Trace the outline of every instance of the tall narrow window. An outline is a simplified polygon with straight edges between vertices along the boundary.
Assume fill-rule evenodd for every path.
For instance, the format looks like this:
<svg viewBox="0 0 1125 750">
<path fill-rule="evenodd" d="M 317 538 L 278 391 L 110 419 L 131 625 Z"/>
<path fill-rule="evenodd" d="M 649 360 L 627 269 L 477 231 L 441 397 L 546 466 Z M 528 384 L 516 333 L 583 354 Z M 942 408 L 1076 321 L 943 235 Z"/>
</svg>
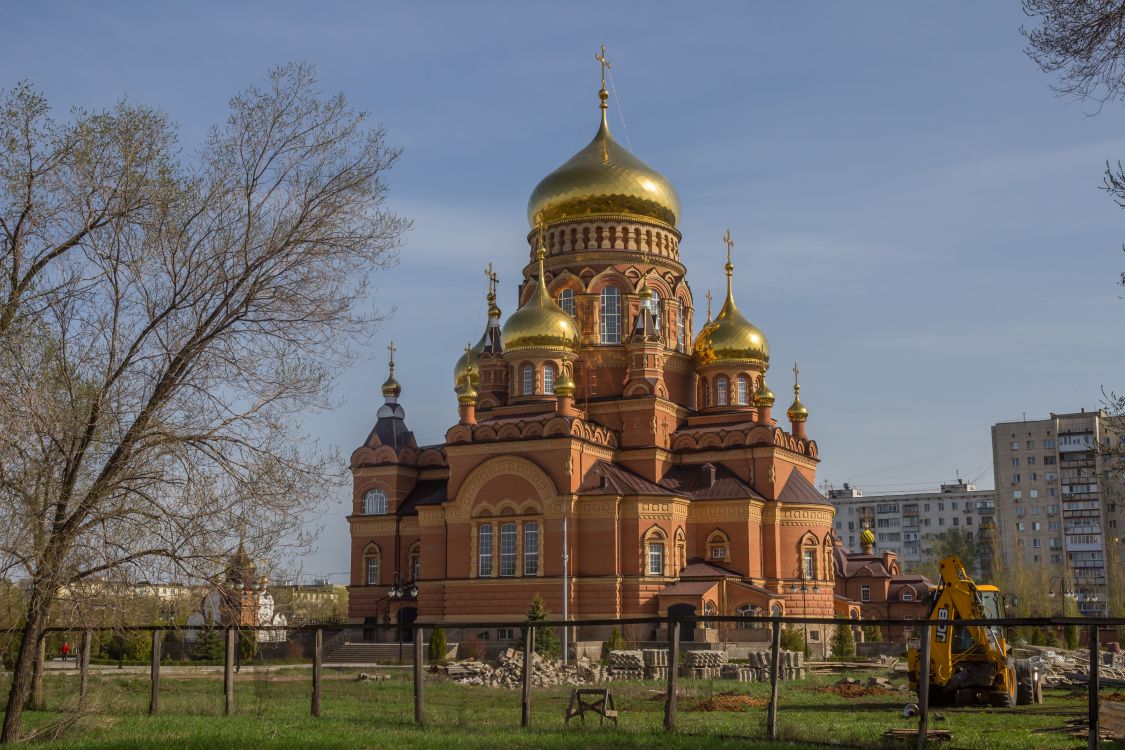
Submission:
<svg viewBox="0 0 1125 750">
<path fill-rule="evenodd" d="M 621 342 L 621 306 L 620 291 L 615 286 L 607 286 L 601 291 L 600 300 L 601 304 L 600 317 L 600 342 L 604 344 L 616 344 Z"/>
<path fill-rule="evenodd" d="M 373 489 L 365 493 L 363 497 L 363 513 L 367 515 L 376 514 L 388 514 L 388 504 L 387 497 L 384 491 L 380 489 Z"/>
<path fill-rule="evenodd" d="M 378 557 L 369 557 L 366 561 L 366 581 L 368 585 L 378 585 L 379 581 L 379 566 L 380 562 Z"/>
<path fill-rule="evenodd" d="M 749 402 L 749 378 L 745 375 L 739 375 L 737 379 L 737 384 L 736 403 L 739 405 L 747 405 Z"/>
<path fill-rule="evenodd" d="M 500 576 L 510 577 L 516 575 L 516 523 L 505 523 L 500 526 Z"/>
<path fill-rule="evenodd" d="M 539 545 L 538 526 L 537 522 L 529 522 L 524 525 L 524 537 L 523 541 L 524 561 L 524 565 L 523 576 L 536 576 L 538 573 L 538 559 Z"/>
<path fill-rule="evenodd" d="M 681 352 L 685 352 L 686 322 L 685 302 L 681 299 L 678 308 L 677 343 L 677 349 Z"/>
<path fill-rule="evenodd" d="M 716 379 L 716 404 L 720 406 L 728 405 L 728 397 L 729 381 L 725 376 L 721 376 Z"/>
<path fill-rule="evenodd" d="M 420 543 L 416 543 L 411 547 L 410 554 L 410 564 L 411 580 L 416 581 L 420 580 Z"/>
<path fill-rule="evenodd" d="M 705 378 L 702 382 L 702 396 L 703 402 L 700 406 L 711 406 L 711 395 L 710 384 Z"/>
<path fill-rule="evenodd" d="M 659 293 L 655 290 L 651 290 L 652 296 L 649 300 L 646 305 L 654 317 L 657 329 L 661 328 L 661 298 Z"/>
<path fill-rule="evenodd" d="M 556 377 L 556 369 L 553 363 L 548 363 L 544 366 L 543 379 L 543 389 L 544 393 L 549 395 L 554 393 L 554 385 Z"/>
<path fill-rule="evenodd" d="M 664 573 L 664 546 L 662 543 L 654 542 L 648 545 L 648 574 L 651 576 L 662 576 Z"/>
<path fill-rule="evenodd" d="M 533 367 L 529 363 L 522 366 L 521 375 L 521 395 L 532 395 L 534 386 Z"/>
<path fill-rule="evenodd" d="M 491 577 L 492 573 L 493 537 L 493 530 L 491 525 L 486 524 L 479 527 L 478 555 L 479 559 L 478 570 L 479 577 Z"/>
<path fill-rule="evenodd" d="M 558 304 L 567 314 L 573 317 L 576 315 L 576 305 L 574 291 L 571 289 L 563 289 L 558 298 Z"/>
<path fill-rule="evenodd" d="M 803 555 L 803 571 L 805 579 L 816 579 L 816 557 L 815 550 L 811 549 L 805 549 Z"/>
</svg>

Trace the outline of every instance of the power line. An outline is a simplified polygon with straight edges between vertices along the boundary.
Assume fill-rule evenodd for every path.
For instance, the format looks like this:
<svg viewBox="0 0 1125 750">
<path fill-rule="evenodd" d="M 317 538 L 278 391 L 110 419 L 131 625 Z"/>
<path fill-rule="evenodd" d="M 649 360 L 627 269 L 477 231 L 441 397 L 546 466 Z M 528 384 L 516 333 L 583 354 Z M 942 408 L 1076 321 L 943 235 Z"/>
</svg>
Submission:
<svg viewBox="0 0 1125 750">
<path fill-rule="evenodd" d="M 857 475 L 852 475 L 848 477 L 848 481 L 852 482 L 859 477 L 870 476 L 924 463 L 936 459 L 952 455 L 974 449 L 990 444 L 990 441 L 984 441 L 979 443 L 944 453 L 928 456 L 924 458 L 909 462 Z"/>
</svg>

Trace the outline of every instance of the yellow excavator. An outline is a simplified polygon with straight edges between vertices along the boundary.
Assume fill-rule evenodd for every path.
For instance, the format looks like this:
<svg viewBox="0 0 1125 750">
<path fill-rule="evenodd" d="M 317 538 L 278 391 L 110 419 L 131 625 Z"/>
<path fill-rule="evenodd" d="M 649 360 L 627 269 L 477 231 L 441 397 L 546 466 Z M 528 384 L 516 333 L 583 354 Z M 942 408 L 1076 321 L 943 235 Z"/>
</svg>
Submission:
<svg viewBox="0 0 1125 750">
<path fill-rule="evenodd" d="M 957 556 L 943 558 L 939 564 L 941 580 L 932 595 L 926 620 L 939 623 L 930 629 L 929 706 L 967 705 L 988 705 L 1004 707 L 1043 702 L 1041 677 L 1037 665 L 1026 659 L 1013 659 L 1002 626 L 952 626 L 946 622 L 958 619 L 1004 619 L 1004 601 L 996 586 L 974 584 Z M 920 671 L 920 631 L 908 640 L 908 675 L 911 689 L 918 690 Z"/>
</svg>

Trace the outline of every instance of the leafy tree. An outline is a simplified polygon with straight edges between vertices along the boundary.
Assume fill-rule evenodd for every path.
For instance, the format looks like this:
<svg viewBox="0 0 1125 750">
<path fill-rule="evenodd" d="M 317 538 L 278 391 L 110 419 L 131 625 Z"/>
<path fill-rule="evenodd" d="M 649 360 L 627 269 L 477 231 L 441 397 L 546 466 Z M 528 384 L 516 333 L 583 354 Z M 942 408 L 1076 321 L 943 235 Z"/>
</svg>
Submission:
<svg viewBox="0 0 1125 750">
<path fill-rule="evenodd" d="M 608 639 L 603 646 L 603 658 L 608 658 L 609 653 L 613 651 L 618 651 L 627 649 L 627 643 L 618 628 L 614 627 Z"/>
<path fill-rule="evenodd" d="M 309 410 L 329 404 L 332 379 L 376 320 L 367 301 L 370 271 L 391 263 L 408 223 L 385 210 L 386 176 L 400 153 L 341 96 L 321 96 L 312 66 L 292 63 L 272 70 L 263 86 L 252 86 L 230 100 L 230 112 L 198 148 L 181 146 L 165 114 L 127 101 L 99 113 L 73 110 L 67 121 L 55 120 L 45 99 L 26 84 L 0 95 L 0 381 L 0 519 L 0 571 L 16 560 L 30 584 L 20 620 L 23 636 L 12 674 L 0 742 L 19 741 L 22 715 L 33 689 L 40 638 L 58 594 L 91 579 L 125 585 L 167 573 L 205 580 L 219 571 L 234 547 L 231 529 L 241 529 L 251 557 L 292 555 L 310 543 L 302 530 L 338 479 L 333 458 L 322 456 L 302 439 L 294 422 Z"/>
<path fill-rule="evenodd" d="M 1069 650 L 1076 650 L 1080 645 L 1078 627 L 1073 624 L 1064 625 L 1064 639 L 1065 647 Z"/>
<path fill-rule="evenodd" d="M 804 636 L 803 631 L 799 626 L 789 625 L 782 629 L 780 636 L 780 645 L 783 650 L 799 652 L 805 652 Z"/>
<path fill-rule="evenodd" d="M 534 651 L 545 658 L 556 659 L 560 654 L 560 643 L 552 628 L 537 627 L 534 634 Z M 536 594 L 533 598 L 528 614 L 528 622 L 532 624 L 549 620 L 549 614 L 545 607 L 544 601 L 540 595 Z M 522 647 L 522 638 L 520 643 Z"/>
<path fill-rule="evenodd" d="M 881 626 L 875 625 L 864 625 L 862 628 L 865 642 L 874 643 L 883 641 L 883 630 Z"/>
<path fill-rule="evenodd" d="M 445 662 L 448 649 L 447 639 L 443 628 L 437 627 L 431 633 L 428 648 L 428 658 L 431 663 L 436 664 Z"/>
<path fill-rule="evenodd" d="M 940 534 L 927 534 L 927 540 L 930 546 L 930 552 L 927 562 L 927 573 L 932 580 L 940 580 L 939 562 L 946 557 L 955 556 L 960 558 L 968 574 L 975 579 L 979 574 L 979 563 L 980 551 L 977 539 L 971 530 L 959 528 L 954 528 Z"/>
<path fill-rule="evenodd" d="M 855 658 L 856 654 L 856 647 L 852 627 L 848 624 L 844 623 L 836 625 L 831 644 L 831 657 L 839 659 Z"/>
</svg>

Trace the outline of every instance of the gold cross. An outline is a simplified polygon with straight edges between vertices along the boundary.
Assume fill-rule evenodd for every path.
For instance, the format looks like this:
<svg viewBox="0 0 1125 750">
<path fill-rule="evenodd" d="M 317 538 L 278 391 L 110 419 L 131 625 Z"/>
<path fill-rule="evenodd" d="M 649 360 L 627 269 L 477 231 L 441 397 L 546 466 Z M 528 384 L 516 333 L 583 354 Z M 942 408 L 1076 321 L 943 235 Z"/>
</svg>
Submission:
<svg viewBox="0 0 1125 750">
<path fill-rule="evenodd" d="M 707 304 L 707 317 L 710 321 L 712 314 L 712 295 L 710 290 L 707 290 L 706 294 Z"/>
<path fill-rule="evenodd" d="M 490 262 L 485 272 L 489 282 L 489 294 L 495 295 L 498 278 L 497 274 L 493 270 L 493 264 Z"/>
<path fill-rule="evenodd" d="M 734 245 L 730 231 L 728 228 L 722 238 L 727 248 L 727 265 L 731 264 L 732 258 L 732 249 Z"/>
<path fill-rule="evenodd" d="M 389 363 L 392 370 L 394 366 L 394 355 L 396 348 L 392 340 L 387 347 L 389 354 Z"/>
<path fill-rule="evenodd" d="M 799 368 L 796 362 L 795 362 L 792 370 L 794 374 L 794 380 L 795 386 L 799 384 Z"/>
<path fill-rule="evenodd" d="M 472 365 L 472 350 L 470 342 L 466 342 L 464 350 L 466 358 L 466 369 L 467 373 L 471 373 L 473 368 Z"/>
<path fill-rule="evenodd" d="M 606 49 L 604 44 L 602 44 L 600 53 L 596 53 L 595 59 L 601 63 L 601 88 L 605 90 L 605 74 L 607 69 L 611 69 L 611 63 L 606 59 L 605 52 Z"/>
</svg>

